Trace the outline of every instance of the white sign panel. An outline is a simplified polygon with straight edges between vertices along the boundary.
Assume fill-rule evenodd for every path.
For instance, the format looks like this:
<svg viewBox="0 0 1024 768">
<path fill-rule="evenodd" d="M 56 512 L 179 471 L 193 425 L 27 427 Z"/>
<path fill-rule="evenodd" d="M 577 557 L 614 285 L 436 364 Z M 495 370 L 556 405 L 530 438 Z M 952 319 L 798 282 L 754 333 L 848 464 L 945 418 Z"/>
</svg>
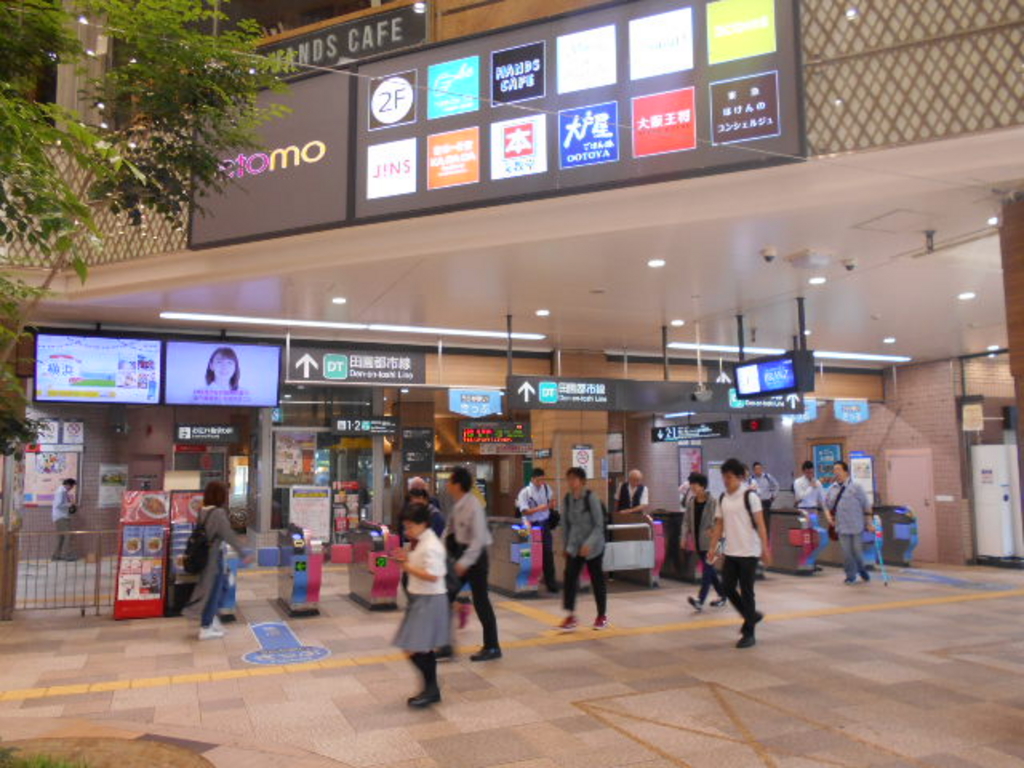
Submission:
<svg viewBox="0 0 1024 768">
<path fill-rule="evenodd" d="M 563 94 L 616 84 L 617 78 L 616 30 L 614 24 L 598 28 L 561 36 L 557 40 L 557 81 L 559 94 Z"/>
<path fill-rule="evenodd" d="M 311 532 L 312 537 L 324 541 L 330 541 L 331 491 L 328 487 L 316 486 L 294 486 L 290 490 L 289 522 Z"/>
<path fill-rule="evenodd" d="M 693 69 L 694 63 L 692 9 L 686 8 L 630 21 L 629 27 L 631 80 L 636 80 Z"/>
<path fill-rule="evenodd" d="M 544 173 L 548 170 L 547 151 L 546 118 L 543 114 L 494 123 L 491 129 L 491 175 L 494 180 L 506 179 L 535 174 Z"/>
<path fill-rule="evenodd" d="M 367 198 L 375 199 L 415 193 L 417 189 L 417 142 L 415 138 L 402 140 L 368 147 L 367 184 Z"/>
<path fill-rule="evenodd" d="M 594 452 L 592 445 L 575 445 L 572 449 L 572 466 L 582 468 L 586 473 L 587 479 L 592 479 L 595 477 Z"/>
</svg>

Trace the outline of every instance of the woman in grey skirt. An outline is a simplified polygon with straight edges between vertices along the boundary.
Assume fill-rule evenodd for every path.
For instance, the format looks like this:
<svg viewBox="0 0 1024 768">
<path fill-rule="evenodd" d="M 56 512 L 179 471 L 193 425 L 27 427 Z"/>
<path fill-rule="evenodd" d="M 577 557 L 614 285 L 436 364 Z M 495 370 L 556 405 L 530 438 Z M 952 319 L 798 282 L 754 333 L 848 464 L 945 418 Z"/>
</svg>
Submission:
<svg viewBox="0 0 1024 768">
<path fill-rule="evenodd" d="M 434 649 L 450 644 L 450 616 L 446 584 L 446 552 L 444 546 L 430 527 L 430 511 L 428 506 L 414 505 L 404 513 L 402 523 L 406 539 L 410 542 L 409 549 L 396 551 L 392 556 L 403 563 L 403 570 L 408 576 L 408 608 L 393 643 L 404 650 L 423 677 L 424 687 L 421 693 L 408 699 L 409 706 L 417 708 L 426 707 L 441 700 L 436 671 L 437 661 Z"/>
</svg>

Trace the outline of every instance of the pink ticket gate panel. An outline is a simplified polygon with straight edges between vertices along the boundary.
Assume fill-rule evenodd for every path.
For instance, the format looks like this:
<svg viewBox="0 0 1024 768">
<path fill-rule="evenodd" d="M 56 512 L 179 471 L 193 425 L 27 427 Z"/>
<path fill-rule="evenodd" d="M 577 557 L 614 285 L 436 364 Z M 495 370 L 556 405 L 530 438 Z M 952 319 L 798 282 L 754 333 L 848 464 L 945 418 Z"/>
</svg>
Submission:
<svg viewBox="0 0 1024 768">
<path fill-rule="evenodd" d="M 363 558 L 355 562 L 350 570 L 350 597 L 353 601 L 370 610 L 397 610 L 397 599 L 402 573 L 401 563 L 392 557 L 393 552 L 401 546 L 397 536 L 385 535 L 380 549 L 372 548 L 369 552 L 362 548 Z"/>
</svg>

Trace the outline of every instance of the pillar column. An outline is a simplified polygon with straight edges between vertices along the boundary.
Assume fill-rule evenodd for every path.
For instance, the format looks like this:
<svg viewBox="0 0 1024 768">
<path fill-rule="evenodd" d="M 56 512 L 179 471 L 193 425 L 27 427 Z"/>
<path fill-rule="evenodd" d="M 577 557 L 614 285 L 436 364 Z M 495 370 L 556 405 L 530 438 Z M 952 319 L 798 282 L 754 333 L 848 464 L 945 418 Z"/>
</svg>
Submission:
<svg viewBox="0 0 1024 768">
<path fill-rule="evenodd" d="M 1024 191 L 1019 191 L 1004 202 L 1001 216 L 1000 241 L 1004 279 L 1005 301 L 1007 316 L 1008 343 L 1011 371 L 1014 379 L 1018 414 L 1024 413 Z M 1020 418 L 1018 418 L 1017 433 L 1019 468 L 1024 478 L 1024 434 Z"/>
</svg>

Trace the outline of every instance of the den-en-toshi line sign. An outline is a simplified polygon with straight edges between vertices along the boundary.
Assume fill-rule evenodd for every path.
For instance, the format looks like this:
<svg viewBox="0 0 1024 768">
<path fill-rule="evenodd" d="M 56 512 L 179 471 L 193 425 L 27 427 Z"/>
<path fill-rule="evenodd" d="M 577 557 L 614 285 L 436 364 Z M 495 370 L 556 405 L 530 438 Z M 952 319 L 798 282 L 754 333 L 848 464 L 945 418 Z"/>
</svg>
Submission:
<svg viewBox="0 0 1024 768">
<path fill-rule="evenodd" d="M 401 352 L 378 350 L 337 349 L 296 345 L 289 345 L 286 363 L 286 383 L 311 383 L 331 385 L 359 385 L 374 384 L 395 385 L 424 384 L 426 379 L 426 367 L 425 354 L 418 352 Z"/>
</svg>

